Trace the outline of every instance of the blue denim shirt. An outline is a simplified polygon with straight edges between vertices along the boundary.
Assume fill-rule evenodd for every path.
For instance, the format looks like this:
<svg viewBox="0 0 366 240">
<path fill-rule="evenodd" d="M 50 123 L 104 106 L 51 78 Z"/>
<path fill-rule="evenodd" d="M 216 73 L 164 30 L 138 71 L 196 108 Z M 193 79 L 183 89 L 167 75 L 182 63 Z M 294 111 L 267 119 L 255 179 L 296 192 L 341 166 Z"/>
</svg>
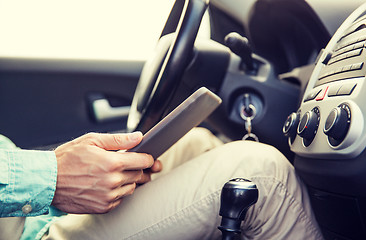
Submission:
<svg viewBox="0 0 366 240">
<path fill-rule="evenodd" d="M 0 217 L 10 217 L 17 216 L 26 217 L 24 228 L 21 240 L 40 239 L 54 221 L 58 220 L 64 213 L 53 207 L 50 207 L 55 192 L 57 176 L 57 163 L 55 154 L 51 151 L 40 151 L 22 150 L 18 148 L 6 137 L 0 135 Z"/>
<path fill-rule="evenodd" d="M 0 217 L 29 216 L 35 216 L 48 213 L 54 194 L 56 186 L 57 174 L 57 164 L 54 152 L 50 151 L 44 151 L 22 150 L 18 148 L 8 139 L 0 134 Z"/>
</svg>

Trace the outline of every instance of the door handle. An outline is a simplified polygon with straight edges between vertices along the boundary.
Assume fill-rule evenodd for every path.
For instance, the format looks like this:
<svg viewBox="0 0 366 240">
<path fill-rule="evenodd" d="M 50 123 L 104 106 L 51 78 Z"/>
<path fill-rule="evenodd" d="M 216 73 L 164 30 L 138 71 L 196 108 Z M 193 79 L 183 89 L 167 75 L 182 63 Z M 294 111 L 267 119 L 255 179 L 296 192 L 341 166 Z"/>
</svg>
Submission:
<svg viewBox="0 0 366 240">
<path fill-rule="evenodd" d="M 107 99 L 103 98 L 101 99 L 97 99 L 92 102 L 92 107 L 94 115 L 95 118 L 97 122 L 104 122 L 110 120 L 112 120 L 118 118 L 127 118 L 130 110 L 130 106 L 112 107 Z"/>
</svg>

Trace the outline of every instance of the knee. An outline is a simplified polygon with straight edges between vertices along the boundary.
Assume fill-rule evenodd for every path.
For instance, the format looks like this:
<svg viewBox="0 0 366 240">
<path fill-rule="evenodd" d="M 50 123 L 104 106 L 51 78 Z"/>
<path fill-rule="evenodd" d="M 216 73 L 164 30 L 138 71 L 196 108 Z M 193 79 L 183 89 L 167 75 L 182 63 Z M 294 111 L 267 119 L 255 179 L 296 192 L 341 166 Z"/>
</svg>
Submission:
<svg viewBox="0 0 366 240">
<path fill-rule="evenodd" d="M 222 161 L 234 168 L 244 168 L 245 173 L 248 178 L 252 176 L 271 176 L 276 178 L 280 176 L 286 175 L 290 172 L 294 171 L 292 166 L 289 161 L 285 158 L 283 154 L 275 148 L 271 146 L 266 144 L 249 141 L 236 141 L 234 142 L 228 143 L 217 149 L 222 152 Z"/>
<path fill-rule="evenodd" d="M 271 159 L 278 158 L 282 159 L 285 158 L 279 150 L 278 151 L 275 147 L 266 144 L 253 141 L 236 141 L 225 144 L 222 148 L 224 148 L 222 150 L 227 152 L 231 152 L 236 154 L 239 156 L 244 156 L 248 158 L 265 159 Z"/>
</svg>

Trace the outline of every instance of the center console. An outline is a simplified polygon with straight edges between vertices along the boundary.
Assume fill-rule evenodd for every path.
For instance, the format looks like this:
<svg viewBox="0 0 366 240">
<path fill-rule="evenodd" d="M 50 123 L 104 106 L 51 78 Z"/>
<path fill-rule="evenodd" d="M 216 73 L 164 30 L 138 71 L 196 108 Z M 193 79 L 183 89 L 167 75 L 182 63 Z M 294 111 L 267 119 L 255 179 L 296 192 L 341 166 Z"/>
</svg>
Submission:
<svg viewBox="0 0 366 240">
<path fill-rule="evenodd" d="M 296 170 L 308 187 L 314 211 L 326 239 L 366 239 L 366 116 L 366 87 L 365 83 L 366 65 L 366 3 L 352 13 L 337 31 L 325 49 L 320 52 L 316 62 L 315 68 L 306 89 L 299 109 L 288 117 L 283 127 L 283 131 L 287 137 L 291 149 L 296 155 L 294 163 Z"/>
</svg>

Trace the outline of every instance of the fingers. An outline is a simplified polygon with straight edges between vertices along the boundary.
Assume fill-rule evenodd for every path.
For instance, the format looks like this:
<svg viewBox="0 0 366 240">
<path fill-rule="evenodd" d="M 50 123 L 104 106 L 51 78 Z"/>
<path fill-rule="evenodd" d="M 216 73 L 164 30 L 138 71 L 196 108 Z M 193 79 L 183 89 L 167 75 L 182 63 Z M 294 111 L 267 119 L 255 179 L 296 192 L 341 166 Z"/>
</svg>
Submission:
<svg viewBox="0 0 366 240">
<path fill-rule="evenodd" d="M 106 187 L 110 189 L 115 189 L 125 185 L 138 182 L 142 177 L 143 173 L 142 169 L 137 171 L 133 171 L 115 172 L 110 174 L 106 176 L 106 178 L 103 183 L 100 184 L 101 186 Z"/>
<path fill-rule="evenodd" d="M 139 184 L 143 184 L 148 182 L 151 181 L 151 174 L 160 172 L 162 169 L 163 168 L 162 165 L 161 161 L 157 160 L 156 160 L 151 167 L 152 168 L 146 169 L 144 170 L 140 180 L 136 182 Z"/>
<path fill-rule="evenodd" d="M 148 154 L 139 153 L 127 152 L 110 152 L 115 155 L 114 156 L 115 161 L 114 162 L 115 165 L 114 168 L 120 171 L 129 170 L 140 170 L 144 169 L 149 168 L 154 164 L 154 160 L 152 156 Z"/>
<path fill-rule="evenodd" d="M 111 191 L 109 193 L 99 197 L 95 199 L 94 203 L 96 203 L 96 212 L 94 213 L 104 213 L 108 212 L 116 207 L 122 202 L 123 198 L 129 195 L 133 194 L 133 193 L 136 188 L 136 183 L 131 183 L 122 186 Z M 90 198 L 87 200 L 92 201 Z"/>
<path fill-rule="evenodd" d="M 142 138 L 143 137 L 141 132 L 132 132 L 134 133 L 118 134 L 111 134 L 93 133 L 89 133 L 79 138 L 78 141 L 85 141 L 92 145 L 94 145 L 106 150 L 124 150 L 129 149 L 135 146 L 141 142 Z"/>
<path fill-rule="evenodd" d="M 142 132 L 132 132 L 134 133 L 122 134 L 109 134 L 89 133 L 79 138 L 74 140 L 78 145 L 85 145 L 81 143 L 85 143 L 88 145 L 96 146 L 102 149 L 107 150 L 124 150 L 129 149 L 135 146 L 141 142 L 142 138 Z M 148 168 L 152 166 L 154 161 L 150 155 L 138 153 L 128 153 L 123 151 L 115 152 L 101 152 L 100 150 L 100 159 L 110 159 L 105 156 L 101 156 L 105 154 L 114 154 L 115 161 L 111 162 L 111 166 L 108 166 L 108 161 L 101 161 L 106 165 L 107 169 L 113 169 L 118 168 L 121 170 L 136 170 Z"/>
<path fill-rule="evenodd" d="M 150 181 L 151 181 L 151 173 L 149 172 L 144 172 L 141 176 L 141 178 L 136 183 L 141 185 L 142 184 L 146 183 Z"/>
<path fill-rule="evenodd" d="M 150 169 L 151 173 L 157 173 L 161 171 L 162 171 L 163 167 L 163 166 L 160 160 L 158 160 L 154 161 L 154 162 Z"/>
<path fill-rule="evenodd" d="M 133 194 L 134 191 L 136 187 L 136 183 L 135 182 L 133 183 L 127 184 L 117 188 L 111 191 L 107 194 L 98 198 L 100 199 L 106 204 L 110 204 L 119 200 L 126 196 Z"/>
</svg>

